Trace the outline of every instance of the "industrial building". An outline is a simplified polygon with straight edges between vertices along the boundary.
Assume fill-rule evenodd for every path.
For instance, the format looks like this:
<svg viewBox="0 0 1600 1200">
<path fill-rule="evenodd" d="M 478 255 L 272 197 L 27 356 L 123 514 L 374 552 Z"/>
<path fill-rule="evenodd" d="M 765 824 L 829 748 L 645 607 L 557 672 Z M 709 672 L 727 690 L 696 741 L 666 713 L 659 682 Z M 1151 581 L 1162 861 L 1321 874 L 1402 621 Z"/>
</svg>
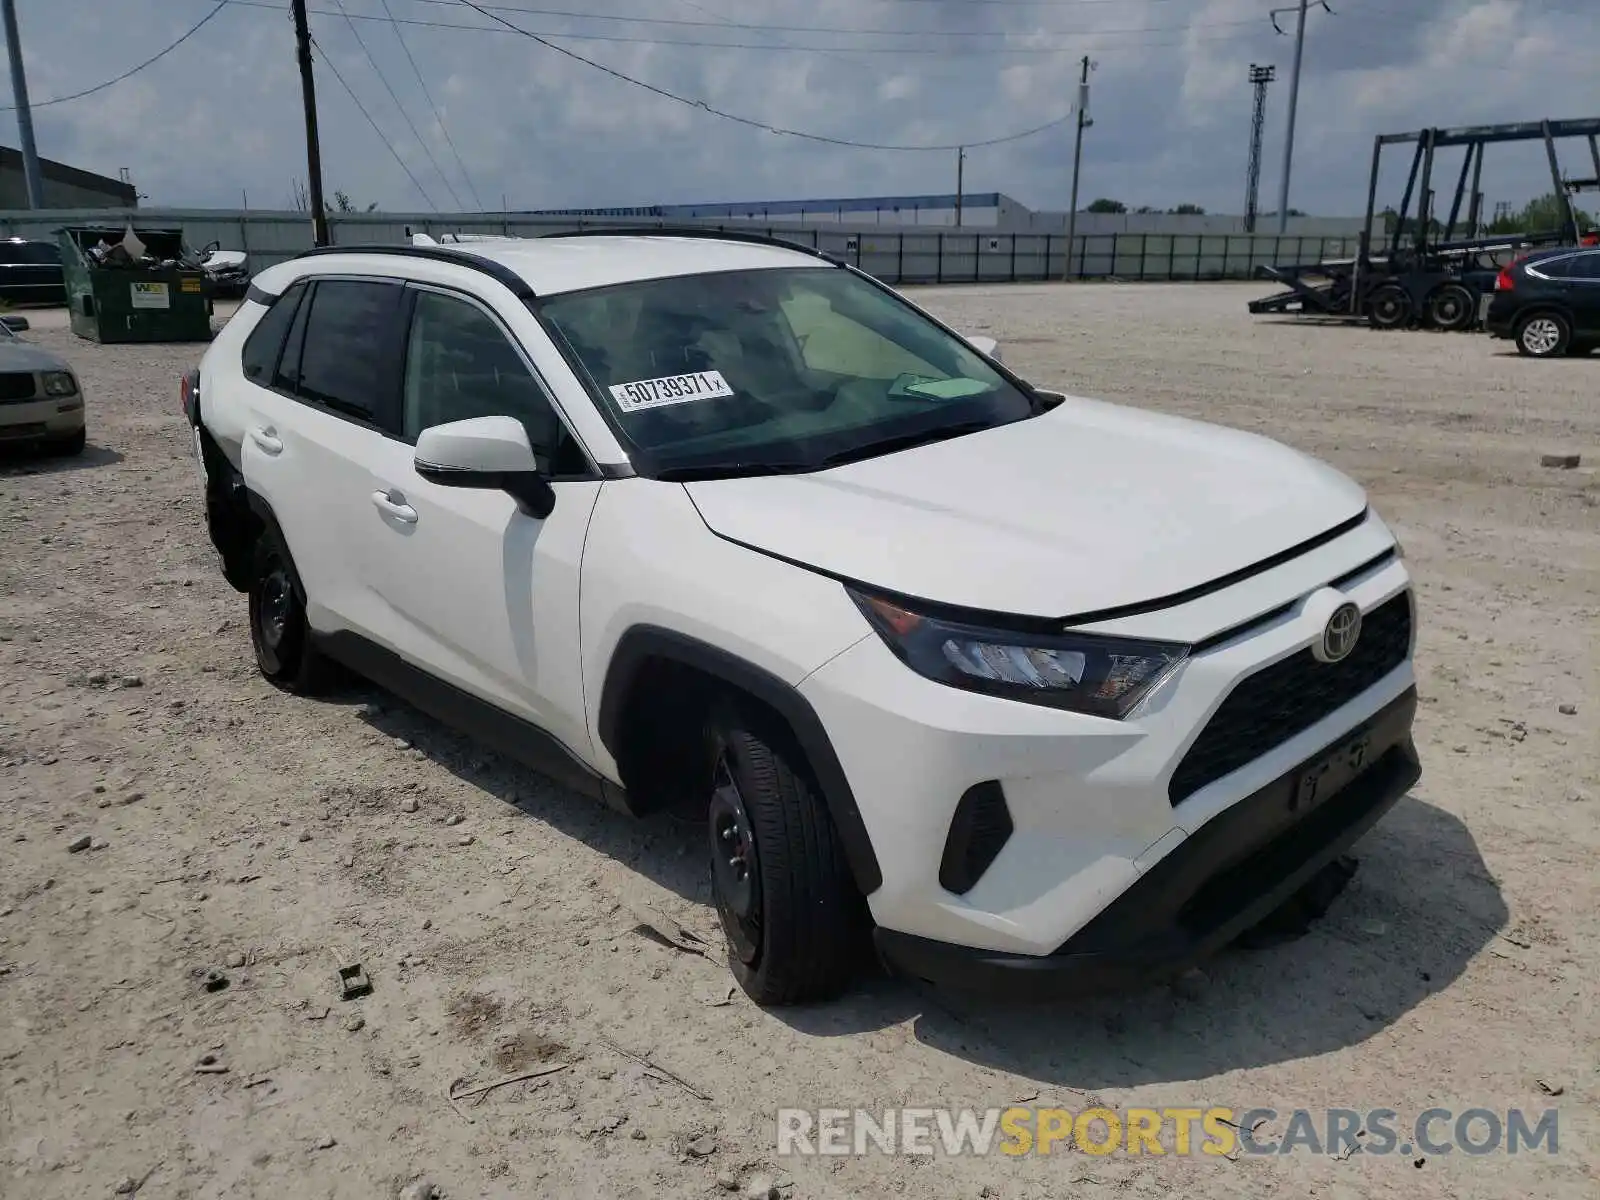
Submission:
<svg viewBox="0 0 1600 1200">
<path fill-rule="evenodd" d="M 137 206 L 138 192 L 131 182 L 104 176 L 41 157 L 39 163 L 42 178 L 44 209 L 132 208 Z M 0 146 L 0 210 L 24 210 L 29 207 L 21 152 L 13 147 Z"/>
</svg>

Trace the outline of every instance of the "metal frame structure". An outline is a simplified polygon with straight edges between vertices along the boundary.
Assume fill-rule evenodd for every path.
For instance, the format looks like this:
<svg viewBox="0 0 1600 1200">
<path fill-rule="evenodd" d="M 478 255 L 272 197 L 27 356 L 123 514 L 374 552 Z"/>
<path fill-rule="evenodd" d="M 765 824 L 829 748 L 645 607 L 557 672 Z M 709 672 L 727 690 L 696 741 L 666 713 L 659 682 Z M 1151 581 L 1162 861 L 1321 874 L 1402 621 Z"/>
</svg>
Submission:
<svg viewBox="0 0 1600 1200">
<path fill-rule="evenodd" d="M 1576 244 L 1581 240 L 1572 193 L 1600 186 L 1600 118 L 1429 129 L 1377 136 L 1374 146 L 1364 229 L 1355 259 L 1260 268 L 1260 275 L 1283 282 L 1287 290 L 1248 304 L 1252 314 L 1287 313 L 1369 321 L 1377 328 L 1399 328 L 1419 323 L 1447 330 L 1471 329 L 1479 323 L 1482 304 L 1506 255 L 1541 244 Z M 1497 236 L 1481 235 L 1483 199 L 1480 187 L 1486 146 L 1523 140 L 1544 142 L 1555 192 L 1566 208 L 1560 230 L 1527 231 Z M 1409 144 L 1416 146 L 1393 233 L 1382 253 L 1373 253 L 1379 174 L 1385 147 Z M 1446 220 L 1436 221 L 1434 174 L 1440 150 L 1465 148 Z M 1569 138 L 1586 138 L 1596 174 L 1594 179 L 1567 180 L 1562 175 L 1555 142 Z"/>
<path fill-rule="evenodd" d="M 1244 227 L 1246 233 L 1256 233 L 1262 148 L 1267 92 L 1268 85 L 1275 79 L 1275 65 L 1260 66 L 1251 63 L 1248 77 L 1254 92 L 1253 101 L 1250 146 L 1248 162 Z"/>
</svg>

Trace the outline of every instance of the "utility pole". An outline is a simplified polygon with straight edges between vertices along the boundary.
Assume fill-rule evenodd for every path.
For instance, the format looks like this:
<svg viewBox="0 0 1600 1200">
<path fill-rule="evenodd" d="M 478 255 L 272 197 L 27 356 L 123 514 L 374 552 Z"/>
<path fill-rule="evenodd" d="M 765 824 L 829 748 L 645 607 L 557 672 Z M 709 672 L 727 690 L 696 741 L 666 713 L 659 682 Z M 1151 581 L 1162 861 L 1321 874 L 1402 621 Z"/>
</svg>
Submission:
<svg viewBox="0 0 1600 1200">
<path fill-rule="evenodd" d="M 1254 96 L 1247 176 L 1247 188 L 1245 210 L 1245 233 L 1256 233 L 1262 147 L 1267 88 L 1275 77 L 1275 65 L 1259 66 L 1252 63 L 1249 69 L 1249 80 L 1254 87 Z"/>
<path fill-rule="evenodd" d="M 330 245 L 327 219 L 323 196 L 320 151 L 310 38 L 305 0 L 292 0 L 291 8 L 294 22 L 298 63 L 300 71 L 306 135 L 309 202 L 311 210 L 314 246 Z"/>
<path fill-rule="evenodd" d="M 35 142 L 14 0 L 0 0 L 6 38 L 19 133 L 20 151 L 22 158 L 29 209 L 39 210 L 44 207 L 42 176 Z"/>
<path fill-rule="evenodd" d="M 1283 235 L 1286 231 L 1288 216 L 1290 183 L 1296 124 L 1298 93 L 1300 84 L 1305 32 L 1308 9 L 1313 0 L 1298 0 L 1297 6 L 1272 10 L 1270 14 L 1275 30 L 1282 35 L 1285 31 L 1276 24 L 1280 13 L 1297 12 L 1297 18 L 1291 74 L 1286 133 L 1278 207 L 1278 234 Z M 1315 0 L 1327 12 L 1332 13 L 1325 0 Z"/>
<path fill-rule="evenodd" d="M 1072 260 L 1075 236 L 1083 137 L 1084 130 L 1093 123 L 1088 114 L 1089 92 L 1088 76 L 1094 65 L 1086 54 L 1082 59 L 1078 95 L 1075 144 L 1072 177 L 1070 206 L 1067 219 L 1066 264 L 1065 278 L 1070 281 L 1073 277 Z"/>
<path fill-rule="evenodd" d="M 965 151 L 964 147 L 958 147 L 957 180 L 955 210 L 955 224 L 958 230 L 962 226 L 964 182 L 964 169 Z"/>
</svg>

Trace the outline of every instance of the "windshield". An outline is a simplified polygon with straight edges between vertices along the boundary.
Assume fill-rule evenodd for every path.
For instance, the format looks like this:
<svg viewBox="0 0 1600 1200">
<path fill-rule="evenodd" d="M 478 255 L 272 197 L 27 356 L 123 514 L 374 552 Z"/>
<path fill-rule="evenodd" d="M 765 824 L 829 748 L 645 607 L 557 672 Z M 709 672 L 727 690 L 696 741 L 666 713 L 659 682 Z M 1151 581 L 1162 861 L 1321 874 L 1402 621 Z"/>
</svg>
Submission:
<svg viewBox="0 0 1600 1200">
<path fill-rule="evenodd" d="M 842 268 L 748 270 L 632 283 L 548 298 L 540 306 L 541 315 L 564 338 L 631 451 L 640 473 L 674 478 L 784 470 L 813 470 L 1033 416 L 1035 403 L 965 344 L 886 291 Z"/>
</svg>

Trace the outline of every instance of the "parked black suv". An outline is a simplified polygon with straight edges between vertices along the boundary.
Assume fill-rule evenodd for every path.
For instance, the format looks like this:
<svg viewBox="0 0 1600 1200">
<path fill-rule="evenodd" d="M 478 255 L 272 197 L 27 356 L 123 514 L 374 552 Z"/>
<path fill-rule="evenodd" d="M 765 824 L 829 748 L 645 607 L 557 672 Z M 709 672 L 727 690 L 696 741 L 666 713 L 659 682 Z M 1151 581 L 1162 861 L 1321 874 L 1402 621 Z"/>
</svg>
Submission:
<svg viewBox="0 0 1600 1200">
<path fill-rule="evenodd" d="M 15 304 L 64 304 L 66 298 L 59 246 L 55 242 L 15 238 L 0 238 L 0 299 Z"/>
<path fill-rule="evenodd" d="M 1519 259 L 1500 272 L 1485 319 L 1485 326 L 1494 337 L 1514 339 L 1521 354 L 1533 357 L 1555 357 L 1570 353 L 1584 353 L 1600 345 L 1600 248 L 1568 248 L 1535 252 Z"/>
</svg>

